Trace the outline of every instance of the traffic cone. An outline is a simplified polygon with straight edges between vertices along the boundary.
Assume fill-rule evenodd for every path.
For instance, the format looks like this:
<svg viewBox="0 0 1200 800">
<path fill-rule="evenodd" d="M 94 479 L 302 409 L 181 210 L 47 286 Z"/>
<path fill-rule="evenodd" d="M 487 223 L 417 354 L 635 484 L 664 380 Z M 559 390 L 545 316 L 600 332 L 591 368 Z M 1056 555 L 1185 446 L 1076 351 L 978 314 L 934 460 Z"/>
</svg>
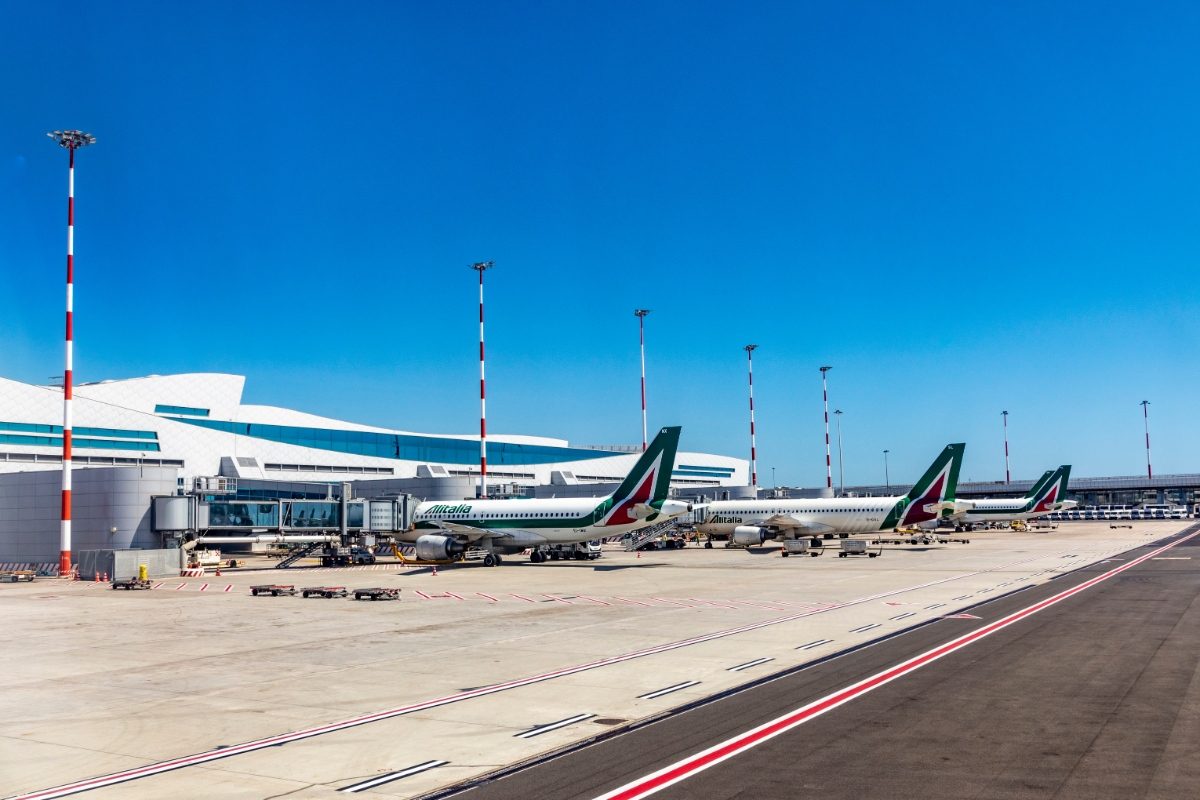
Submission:
<svg viewBox="0 0 1200 800">
<path fill-rule="evenodd" d="M 220 577 L 221 575 L 221 571 L 219 566 L 215 569 L 215 573 L 214 573 L 216 577 Z"/>
<path fill-rule="evenodd" d="M 437 566 L 433 564 L 432 569 L 432 576 L 437 576 Z"/>
<path fill-rule="evenodd" d="M 101 578 L 100 577 L 100 571 L 99 573 L 98 571 L 94 573 L 94 582 L 100 582 Z"/>
<path fill-rule="evenodd" d="M 107 571 L 103 573 L 103 579 L 102 577 L 103 582 L 108 582 L 109 579 Z"/>
</svg>

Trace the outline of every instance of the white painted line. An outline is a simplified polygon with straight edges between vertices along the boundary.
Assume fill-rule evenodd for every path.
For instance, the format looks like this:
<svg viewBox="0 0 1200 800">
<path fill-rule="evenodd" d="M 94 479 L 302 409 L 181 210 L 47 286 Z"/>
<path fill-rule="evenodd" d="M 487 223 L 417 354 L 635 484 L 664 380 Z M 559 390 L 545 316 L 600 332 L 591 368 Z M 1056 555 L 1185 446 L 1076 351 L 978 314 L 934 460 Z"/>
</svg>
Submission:
<svg viewBox="0 0 1200 800">
<path fill-rule="evenodd" d="M 634 604 L 646 607 L 654 607 L 650 604 L 646 603 L 636 600 L 633 600 L 618 596 L 613 599 L 619 600 L 623 602 Z"/>
<path fill-rule="evenodd" d="M 341 788 L 339 792 L 350 793 L 355 793 L 426 771 L 450 763 L 444 760 L 434 760 L 383 775 Z"/>
<path fill-rule="evenodd" d="M 854 699 L 982 639 L 1023 619 L 1088 589 L 1182 542 L 1200 535 L 1198 531 L 1064 591 L 1012 613 L 1005 617 L 902 662 L 739 735 L 596 797 L 595 800 L 634 800 L 651 795 L 807 722 Z"/>
<path fill-rule="evenodd" d="M 700 684 L 702 682 L 693 680 L 681 683 L 638 696 L 638 699 L 653 699 Z"/>
<path fill-rule="evenodd" d="M 882 626 L 880 623 L 875 623 L 873 624 L 868 624 L 854 629 L 850 629 L 850 633 L 860 633 L 868 631 Z"/>
<path fill-rule="evenodd" d="M 1152 560 L 1191 560 L 1191 557 L 1158 557 Z"/>
<path fill-rule="evenodd" d="M 580 714 L 552 723 L 535 727 L 527 731 L 515 735 L 515 738 L 522 738 L 526 739 L 533 738 L 558 729 L 586 720 L 595 716 L 595 714 Z"/>
<path fill-rule="evenodd" d="M 741 671 L 775 660 L 774 658 L 768 657 L 764 657 L 732 667 L 726 669 L 729 671 L 734 672 Z"/>
<path fill-rule="evenodd" d="M 829 639 L 821 639 L 799 646 L 794 649 L 806 650 L 810 650 L 823 645 L 832 643 L 835 640 Z"/>
<path fill-rule="evenodd" d="M 940 608 L 945 606 L 945 603 L 937 603 L 933 604 L 923 607 L 927 610 L 930 610 Z"/>
<path fill-rule="evenodd" d="M 908 612 L 889 618 L 892 621 L 897 621 L 905 619 L 916 615 L 916 612 Z"/>
</svg>

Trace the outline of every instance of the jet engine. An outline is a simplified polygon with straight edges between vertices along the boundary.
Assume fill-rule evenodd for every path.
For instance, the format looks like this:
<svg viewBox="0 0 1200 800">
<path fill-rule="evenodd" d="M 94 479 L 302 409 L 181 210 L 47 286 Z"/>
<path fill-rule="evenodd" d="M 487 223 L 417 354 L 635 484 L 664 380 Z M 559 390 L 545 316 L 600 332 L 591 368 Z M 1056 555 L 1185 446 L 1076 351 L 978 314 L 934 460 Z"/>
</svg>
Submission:
<svg viewBox="0 0 1200 800">
<path fill-rule="evenodd" d="M 692 511 L 693 507 L 692 503 L 674 500 L 665 500 L 662 504 L 660 512 L 667 517 L 672 518 Z"/>
<path fill-rule="evenodd" d="M 737 526 L 733 529 L 732 536 L 733 543 L 738 546 L 747 547 L 761 545 L 767 537 L 768 533 L 766 529 L 758 526 Z"/>
<path fill-rule="evenodd" d="M 427 534 L 417 538 L 415 544 L 416 559 L 426 561 L 449 560 L 462 554 L 465 550 L 465 545 L 452 537 L 443 535 Z"/>
</svg>

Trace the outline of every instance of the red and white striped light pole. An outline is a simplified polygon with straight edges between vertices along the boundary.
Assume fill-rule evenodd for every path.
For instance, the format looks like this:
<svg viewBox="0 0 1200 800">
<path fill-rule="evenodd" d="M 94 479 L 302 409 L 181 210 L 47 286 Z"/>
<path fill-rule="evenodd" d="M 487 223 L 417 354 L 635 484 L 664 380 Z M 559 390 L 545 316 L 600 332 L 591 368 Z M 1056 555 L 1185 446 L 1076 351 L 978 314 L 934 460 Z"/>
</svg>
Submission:
<svg viewBox="0 0 1200 800">
<path fill-rule="evenodd" d="M 1002 411 L 1004 440 L 1005 468 L 1005 484 L 1008 485 L 1011 479 L 1010 474 L 1010 465 L 1009 446 L 1007 436 L 1007 417 L 1009 413 L 1007 410 Z"/>
<path fill-rule="evenodd" d="M 480 342 L 479 346 L 480 368 L 480 390 L 481 412 L 480 437 L 480 498 L 485 500 L 487 496 L 486 479 L 486 405 L 485 372 L 484 327 L 484 272 L 494 266 L 494 261 L 472 263 L 471 268 L 477 271 L 479 276 L 479 324 Z"/>
<path fill-rule="evenodd" d="M 1147 475 L 1148 479 L 1152 479 L 1151 455 L 1149 431 L 1148 428 L 1148 409 L 1149 401 L 1143 400 L 1140 404 L 1143 408 L 1144 416 L 1145 438 L 1147 465 Z"/>
<path fill-rule="evenodd" d="M 66 273 L 65 360 L 63 383 L 64 403 L 63 407 L 61 513 L 59 575 L 64 576 L 71 574 L 71 496 L 72 484 L 71 461 L 72 420 L 73 340 L 73 239 L 74 217 L 74 170 L 75 150 L 95 142 L 94 136 L 78 130 L 52 131 L 47 135 L 69 151 L 68 208 Z"/>
<path fill-rule="evenodd" d="M 832 477 L 831 460 L 829 416 L 827 382 L 827 372 L 833 367 L 829 366 L 821 366 L 820 370 L 822 377 L 824 408 L 825 442 L 825 450 L 827 470 L 827 488 L 832 490 Z"/>
<path fill-rule="evenodd" d="M 644 317 L 650 313 L 650 309 L 637 309 L 633 312 L 639 321 L 639 334 L 641 358 L 641 397 L 642 431 L 643 435 L 642 448 L 644 453 L 648 447 L 647 440 L 646 384 L 645 375 L 645 351 L 644 328 Z"/>
<path fill-rule="evenodd" d="M 756 456 L 755 427 L 753 383 L 752 360 L 752 353 L 759 346 L 755 344 L 750 344 L 743 347 L 748 357 L 749 395 L 750 424 L 751 488 L 757 489 Z"/>
</svg>

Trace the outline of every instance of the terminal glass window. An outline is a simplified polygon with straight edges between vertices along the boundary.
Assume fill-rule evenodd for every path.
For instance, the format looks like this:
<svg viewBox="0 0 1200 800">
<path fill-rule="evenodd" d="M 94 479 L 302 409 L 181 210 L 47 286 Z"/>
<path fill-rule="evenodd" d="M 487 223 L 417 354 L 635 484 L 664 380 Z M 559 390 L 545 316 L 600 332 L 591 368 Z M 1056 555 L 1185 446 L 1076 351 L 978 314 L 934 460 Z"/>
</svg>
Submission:
<svg viewBox="0 0 1200 800">
<path fill-rule="evenodd" d="M 283 503 L 283 526 L 291 528 L 337 528 L 340 523 L 338 502 L 291 501 Z"/>
<path fill-rule="evenodd" d="M 209 525 L 213 527 L 263 527 L 274 528 L 278 526 L 279 516 L 279 507 L 276 503 L 228 502 L 210 502 L 209 507 Z"/>
</svg>

